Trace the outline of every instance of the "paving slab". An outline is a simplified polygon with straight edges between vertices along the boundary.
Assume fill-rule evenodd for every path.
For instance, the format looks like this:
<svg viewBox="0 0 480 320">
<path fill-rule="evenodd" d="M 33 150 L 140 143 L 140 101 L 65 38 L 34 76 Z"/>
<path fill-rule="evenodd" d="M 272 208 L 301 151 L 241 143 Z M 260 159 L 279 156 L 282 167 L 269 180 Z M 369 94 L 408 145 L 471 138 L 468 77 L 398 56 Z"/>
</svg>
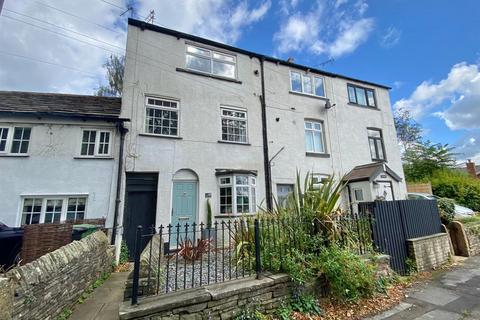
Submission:
<svg viewBox="0 0 480 320">
<path fill-rule="evenodd" d="M 443 306 L 461 297 L 454 292 L 454 291 L 433 286 L 428 286 L 422 290 L 411 294 L 411 297 L 420 300 L 439 306 Z"/>
<path fill-rule="evenodd" d="M 436 309 L 425 314 L 420 317 L 416 318 L 416 320 L 456 320 L 460 319 L 463 315 L 442 310 Z"/>
</svg>

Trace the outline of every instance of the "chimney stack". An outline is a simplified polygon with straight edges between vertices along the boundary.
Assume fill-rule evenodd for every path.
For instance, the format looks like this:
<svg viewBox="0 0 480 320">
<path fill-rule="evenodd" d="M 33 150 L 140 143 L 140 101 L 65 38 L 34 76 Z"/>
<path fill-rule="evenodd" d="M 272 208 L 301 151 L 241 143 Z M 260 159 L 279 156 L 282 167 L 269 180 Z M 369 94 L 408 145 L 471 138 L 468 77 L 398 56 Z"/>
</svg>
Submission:
<svg viewBox="0 0 480 320">
<path fill-rule="evenodd" d="M 477 178 L 476 168 L 475 163 L 470 160 L 472 159 L 468 159 L 468 162 L 466 164 L 466 168 L 469 175 L 475 178 Z"/>
</svg>

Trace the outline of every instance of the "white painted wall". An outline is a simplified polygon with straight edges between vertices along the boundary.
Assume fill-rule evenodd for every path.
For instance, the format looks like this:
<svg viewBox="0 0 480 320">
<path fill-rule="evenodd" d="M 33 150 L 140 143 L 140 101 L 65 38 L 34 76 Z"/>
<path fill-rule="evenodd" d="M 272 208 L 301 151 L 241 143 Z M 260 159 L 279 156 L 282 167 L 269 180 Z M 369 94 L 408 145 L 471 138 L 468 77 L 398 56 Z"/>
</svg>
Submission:
<svg viewBox="0 0 480 320">
<path fill-rule="evenodd" d="M 84 194 L 88 196 L 86 218 L 98 218 L 107 217 L 107 228 L 112 226 L 115 199 L 115 183 L 118 157 L 116 155 L 119 145 L 119 135 L 116 131 L 114 124 L 101 121 L 90 121 L 70 120 L 62 118 L 7 117 L 0 117 L 0 126 L 5 124 L 14 126 L 21 125 L 32 127 L 28 156 L 23 157 L 0 155 L 0 221 L 10 226 L 19 226 L 21 219 L 22 196 L 33 195 L 43 196 Z M 114 144 L 112 154 L 115 158 L 107 159 L 76 159 L 80 154 L 80 148 L 82 135 L 81 128 L 108 128 L 112 130 Z"/>
</svg>

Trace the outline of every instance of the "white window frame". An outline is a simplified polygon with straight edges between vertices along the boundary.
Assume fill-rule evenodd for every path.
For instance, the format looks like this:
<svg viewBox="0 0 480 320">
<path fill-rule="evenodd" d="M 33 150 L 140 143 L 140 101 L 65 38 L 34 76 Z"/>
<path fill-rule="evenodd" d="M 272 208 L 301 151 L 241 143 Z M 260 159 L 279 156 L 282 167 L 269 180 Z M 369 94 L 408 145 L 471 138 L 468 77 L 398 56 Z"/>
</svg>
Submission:
<svg viewBox="0 0 480 320">
<path fill-rule="evenodd" d="M 145 111 L 144 131 L 143 129 L 144 134 L 165 137 L 180 137 L 180 101 L 172 99 L 155 96 L 145 96 Z M 164 110 L 178 113 L 177 114 L 177 135 L 168 134 L 170 135 L 165 134 L 153 133 L 148 132 L 148 118 L 147 113 L 148 109 Z M 148 102 L 148 99 L 151 99 L 174 103 L 176 104 L 176 108 L 153 105 Z"/>
<path fill-rule="evenodd" d="M 20 156 L 25 155 L 29 155 L 29 152 L 32 139 L 33 128 L 32 126 L 24 125 L 18 124 L 20 125 L 4 125 L 0 124 L 0 128 L 3 129 L 8 129 L 8 131 L 6 141 L 5 150 L 1 151 L 0 149 L 0 155 L 18 155 Z M 12 150 L 14 133 L 16 128 L 30 129 L 30 136 L 28 140 L 28 143 L 27 152 L 23 153 L 19 152 L 13 153 Z"/>
<path fill-rule="evenodd" d="M 323 180 L 326 179 L 330 179 L 330 175 L 326 174 L 316 173 L 312 173 L 311 176 L 313 187 L 315 189 L 319 189 L 323 184 Z"/>
<path fill-rule="evenodd" d="M 224 52 L 223 51 L 215 50 L 201 46 L 195 45 L 197 44 L 186 43 L 185 50 L 185 65 L 186 69 L 210 75 L 217 77 L 221 77 L 229 79 L 237 79 L 237 56 L 233 54 Z M 195 69 L 188 67 L 187 62 L 187 54 L 192 56 L 210 60 L 210 72 Z M 213 73 L 213 65 L 214 61 L 231 65 L 233 65 L 234 69 L 234 73 L 233 77 L 226 76 L 224 75 L 220 75 Z M 194 53 L 188 51 L 188 46 L 199 50 L 211 52 L 209 55 L 205 55 Z M 218 54 L 226 56 L 233 58 L 234 61 L 232 62 L 220 59 L 214 58 L 214 54 Z"/>
<path fill-rule="evenodd" d="M 290 70 L 290 91 L 295 93 L 307 95 L 317 97 L 326 98 L 325 81 L 325 77 L 318 75 L 310 74 L 302 73 L 304 72 Z M 311 93 L 305 92 L 304 85 L 304 81 L 302 80 L 306 77 L 309 77 L 311 81 L 313 91 L 315 92 L 316 85 L 315 87 L 316 78 L 321 78 L 322 80 L 322 84 L 324 96 L 313 93 Z M 293 89 L 292 82 L 292 73 L 295 73 L 300 74 L 301 78 L 301 91 L 297 91 Z"/>
<path fill-rule="evenodd" d="M 110 129 L 94 128 L 85 127 L 81 129 L 79 156 L 79 157 L 86 158 L 108 158 L 112 157 L 112 150 L 114 146 L 114 131 Z M 94 155 L 82 155 L 83 137 L 85 131 L 96 131 L 95 137 L 94 150 Z M 100 137 L 102 133 L 109 133 L 110 138 L 109 139 L 109 144 L 108 153 L 99 153 Z M 88 149 L 87 152 L 88 154 Z"/>
<path fill-rule="evenodd" d="M 257 180 L 256 176 L 249 174 L 233 174 L 231 175 L 222 175 L 218 177 L 218 197 L 219 201 L 218 206 L 218 211 L 220 216 L 226 216 L 233 215 L 238 216 L 252 214 L 256 213 L 257 206 L 256 202 L 257 198 L 256 189 L 257 191 Z M 248 196 L 249 198 L 249 209 L 247 213 L 237 211 L 237 187 L 248 187 L 249 192 Z M 220 189 L 225 187 L 231 188 L 232 202 L 232 213 L 221 213 L 221 196 Z M 237 184 L 236 178 L 241 176 L 248 178 L 248 185 Z M 222 183 L 222 179 L 230 177 L 230 182 L 226 183 Z"/>
<path fill-rule="evenodd" d="M 320 120 L 308 119 L 304 119 L 304 135 L 305 149 L 307 153 L 318 154 L 327 154 L 326 139 L 326 135 L 324 122 Z M 307 150 L 306 135 L 307 131 L 312 131 L 313 133 L 318 132 L 320 133 L 321 145 L 323 147 L 323 151 Z M 316 129 L 314 129 L 314 124 L 320 124 L 320 130 Z M 306 125 L 308 123 L 312 124 L 312 128 L 307 128 Z M 313 140 L 313 146 L 315 150 L 315 140 Z M 315 138 L 315 134 L 313 134 L 313 139 Z"/>
<path fill-rule="evenodd" d="M 220 129 L 221 141 L 230 143 L 243 144 L 248 144 L 249 142 L 248 125 L 248 113 L 246 109 L 234 107 L 224 105 L 220 105 Z M 240 121 L 245 121 L 245 142 L 226 140 L 223 139 L 223 125 L 222 123 L 223 119 L 228 119 Z M 245 118 L 240 118 L 229 116 L 222 115 L 224 110 L 238 112 L 244 113 L 245 114 Z"/>
<path fill-rule="evenodd" d="M 62 208 L 60 218 L 60 222 L 66 221 L 68 208 L 68 200 L 72 198 L 85 198 L 85 205 L 84 218 L 82 219 L 87 219 L 88 209 L 88 194 L 70 194 L 68 195 L 23 195 L 21 196 L 19 217 L 17 221 L 17 225 L 21 227 L 22 223 L 24 210 L 24 204 L 26 199 L 41 199 L 42 203 L 41 208 L 39 224 L 45 223 L 46 209 L 48 200 L 62 200 Z"/>
</svg>

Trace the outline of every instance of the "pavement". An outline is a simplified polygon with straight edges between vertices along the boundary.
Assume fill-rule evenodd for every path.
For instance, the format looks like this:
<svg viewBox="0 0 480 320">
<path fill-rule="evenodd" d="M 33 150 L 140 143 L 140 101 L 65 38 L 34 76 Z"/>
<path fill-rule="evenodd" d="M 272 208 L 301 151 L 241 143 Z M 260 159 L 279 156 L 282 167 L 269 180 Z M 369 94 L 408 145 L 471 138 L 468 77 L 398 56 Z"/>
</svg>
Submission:
<svg viewBox="0 0 480 320">
<path fill-rule="evenodd" d="M 457 320 L 462 319 L 467 320 L 476 319 L 480 319 L 480 256 L 475 256 L 462 261 L 459 265 L 444 273 L 438 274 L 429 282 L 412 288 L 407 291 L 407 298 L 394 308 L 374 317 L 367 319 L 372 320 L 427 320 L 431 319 L 440 320 Z"/>
<path fill-rule="evenodd" d="M 81 304 L 77 304 L 74 309 L 72 314 L 69 318 L 69 320 L 118 320 L 119 316 L 119 306 L 123 299 L 125 285 L 129 272 L 119 272 L 117 273 L 112 273 L 109 278 L 105 281 L 101 287 L 96 288 L 90 296 Z"/>
</svg>

